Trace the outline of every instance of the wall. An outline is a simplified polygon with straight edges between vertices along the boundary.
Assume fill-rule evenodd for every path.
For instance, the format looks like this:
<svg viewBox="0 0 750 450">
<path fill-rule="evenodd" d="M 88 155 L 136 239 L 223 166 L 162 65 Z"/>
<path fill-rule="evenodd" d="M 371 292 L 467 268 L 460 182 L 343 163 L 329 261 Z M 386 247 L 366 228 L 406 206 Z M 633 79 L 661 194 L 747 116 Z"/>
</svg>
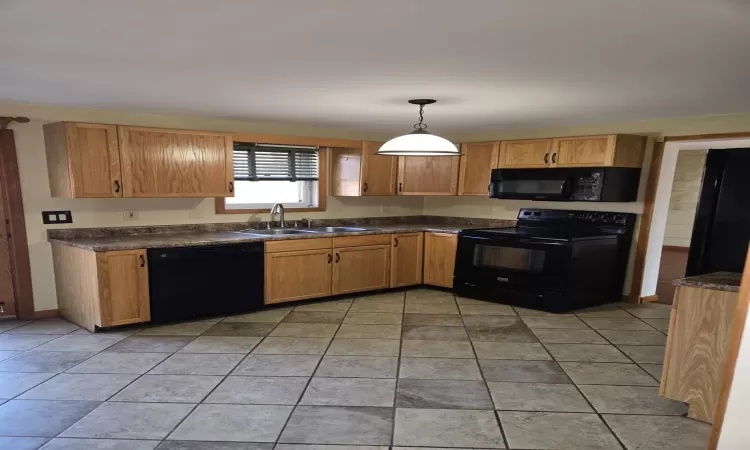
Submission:
<svg viewBox="0 0 750 450">
<path fill-rule="evenodd" d="M 26 116 L 33 120 L 28 124 L 14 124 L 23 192 L 36 310 L 55 309 L 56 301 L 50 247 L 46 240 L 46 230 L 55 226 L 41 224 L 41 210 L 72 210 L 76 227 L 121 226 L 255 220 L 258 216 L 232 215 L 215 215 L 213 199 L 125 199 L 109 200 L 52 198 L 49 193 L 41 125 L 47 122 L 64 120 L 218 131 L 253 132 L 352 139 L 385 140 L 389 135 L 353 130 L 330 129 L 259 122 L 145 114 L 25 105 L 0 104 L 0 116 Z M 431 214 L 482 217 L 515 218 L 519 208 L 524 206 L 559 208 L 559 203 L 504 201 L 470 197 L 438 197 L 338 198 L 328 197 L 328 211 L 315 213 L 289 214 L 290 219 L 305 217 L 331 217 L 388 216 Z M 615 133 L 633 133 L 657 137 L 668 135 L 734 132 L 750 130 L 750 114 L 655 120 L 582 126 L 501 131 L 494 130 L 448 136 L 453 142 Z M 643 208 L 642 202 L 622 204 L 601 204 L 575 203 L 565 204 L 565 208 L 610 210 L 640 213 Z M 123 221 L 123 211 L 138 211 L 140 220 L 128 222 Z M 643 185 L 648 170 L 646 166 L 641 180 Z"/>
<path fill-rule="evenodd" d="M 746 320 L 740 348 L 737 357 L 734 375 L 731 387 L 718 447 L 719 450 L 734 450 L 747 448 L 750 441 L 750 427 L 748 427 L 748 417 L 750 417 L 750 316 Z"/>
<path fill-rule="evenodd" d="M 35 307 L 37 311 L 57 308 L 51 250 L 46 238 L 46 230 L 54 228 L 129 226 L 226 222 L 266 219 L 268 215 L 214 214 L 214 199 L 68 199 L 51 197 L 47 172 L 42 125 L 51 121 L 66 120 L 219 131 L 262 132 L 303 136 L 319 136 L 349 139 L 363 139 L 382 140 L 385 136 L 351 131 L 285 126 L 269 124 L 181 117 L 158 116 L 127 113 L 11 105 L 0 105 L 0 116 L 26 116 L 32 119 L 29 124 L 13 124 L 18 157 L 31 266 Z M 397 216 L 421 214 L 423 199 L 419 197 L 386 197 L 342 198 L 328 197 L 326 212 L 288 213 L 286 218 L 336 218 L 374 216 Z M 42 210 L 71 210 L 74 220 L 72 225 L 43 225 L 41 215 Z M 138 221 L 124 221 L 122 215 L 126 211 L 138 212 Z"/>
<path fill-rule="evenodd" d="M 674 180 L 670 196 L 666 230 L 665 231 L 664 245 L 684 247 L 690 247 L 693 224 L 698 203 L 706 157 L 708 150 L 685 150 L 678 154 Z"/>
</svg>

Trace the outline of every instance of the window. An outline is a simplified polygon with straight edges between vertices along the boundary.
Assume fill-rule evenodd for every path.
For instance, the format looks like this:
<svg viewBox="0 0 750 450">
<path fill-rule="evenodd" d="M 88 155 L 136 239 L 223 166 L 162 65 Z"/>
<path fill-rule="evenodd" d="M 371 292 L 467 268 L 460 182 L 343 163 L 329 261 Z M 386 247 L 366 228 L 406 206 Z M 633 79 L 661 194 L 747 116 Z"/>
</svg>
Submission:
<svg viewBox="0 0 750 450">
<path fill-rule="evenodd" d="M 235 142 L 233 153 L 234 177 L 234 197 L 220 199 L 223 207 L 217 212 L 258 212 L 268 210 L 276 203 L 282 203 L 286 209 L 323 209 L 319 187 L 319 175 L 322 158 L 318 148 L 311 147 L 244 143 Z"/>
</svg>

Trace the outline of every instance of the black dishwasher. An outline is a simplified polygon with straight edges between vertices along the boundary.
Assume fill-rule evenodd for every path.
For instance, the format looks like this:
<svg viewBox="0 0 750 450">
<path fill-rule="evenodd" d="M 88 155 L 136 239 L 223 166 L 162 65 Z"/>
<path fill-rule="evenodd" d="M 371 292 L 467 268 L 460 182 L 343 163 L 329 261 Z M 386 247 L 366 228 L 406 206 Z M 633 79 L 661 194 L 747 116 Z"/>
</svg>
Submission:
<svg viewBox="0 0 750 450">
<path fill-rule="evenodd" d="M 165 322 L 250 312 L 260 309 L 263 305 L 264 285 L 264 250 L 263 243 L 250 243 L 219 246 L 208 246 L 155 249 L 148 249 L 149 273 L 149 286 L 151 309 L 151 322 Z"/>
</svg>

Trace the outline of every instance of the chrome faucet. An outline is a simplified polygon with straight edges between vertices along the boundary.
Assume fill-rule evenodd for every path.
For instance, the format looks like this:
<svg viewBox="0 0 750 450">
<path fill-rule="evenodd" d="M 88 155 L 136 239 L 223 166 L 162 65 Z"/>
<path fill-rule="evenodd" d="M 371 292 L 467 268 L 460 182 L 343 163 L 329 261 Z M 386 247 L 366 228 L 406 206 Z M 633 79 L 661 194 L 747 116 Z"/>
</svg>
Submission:
<svg viewBox="0 0 750 450">
<path fill-rule="evenodd" d="M 270 212 L 271 217 L 271 221 L 273 221 L 274 216 L 278 214 L 280 216 L 279 225 L 281 228 L 285 228 L 286 226 L 284 211 L 284 206 L 280 203 L 278 203 L 273 205 Z"/>
</svg>

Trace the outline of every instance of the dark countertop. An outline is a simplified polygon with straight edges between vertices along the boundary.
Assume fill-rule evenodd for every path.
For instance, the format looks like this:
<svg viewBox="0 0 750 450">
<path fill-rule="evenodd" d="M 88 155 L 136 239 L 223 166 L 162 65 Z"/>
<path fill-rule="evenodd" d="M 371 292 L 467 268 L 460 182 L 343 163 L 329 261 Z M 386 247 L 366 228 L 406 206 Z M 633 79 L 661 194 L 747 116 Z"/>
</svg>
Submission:
<svg viewBox="0 0 750 450">
<path fill-rule="evenodd" d="M 742 274 L 730 272 L 716 272 L 709 274 L 705 274 L 686 278 L 678 279 L 672 283 L 676 286 L 680 286 L 705 289 L 732 292 L 739 292 L 740 285 Z"/>
<path fill-rule="evenodd" d="M 130 235 L 125 227 L 115 235 L 102 233 L 102 229 L 93 229 L 90 236 L 72 229 L 69 234 L 61 233 L 49 233 L 48 241 L 94 251 L 109 251 L 154 248 L 161 248 L 248 243 L 272 240 L 289 240 L 397 233 L 426 231 L 431 232 L 456 233 L 463 229 L 489 227 L 515 227 L 515 220 L 495 220 L 490 223 L 482 223 L 478 220 L 467 219 L 465 224 L 453 223 L 401 223 L 364 225 L 366 224 L 350 225 L 369 229 L 364 231 L 286 235 L 259 236 L 240 232 L 236 230 L 228 230 L 212 229 L 188 231 L 180 230 L 176 232 L 135 232 Z"/>
</svg>

